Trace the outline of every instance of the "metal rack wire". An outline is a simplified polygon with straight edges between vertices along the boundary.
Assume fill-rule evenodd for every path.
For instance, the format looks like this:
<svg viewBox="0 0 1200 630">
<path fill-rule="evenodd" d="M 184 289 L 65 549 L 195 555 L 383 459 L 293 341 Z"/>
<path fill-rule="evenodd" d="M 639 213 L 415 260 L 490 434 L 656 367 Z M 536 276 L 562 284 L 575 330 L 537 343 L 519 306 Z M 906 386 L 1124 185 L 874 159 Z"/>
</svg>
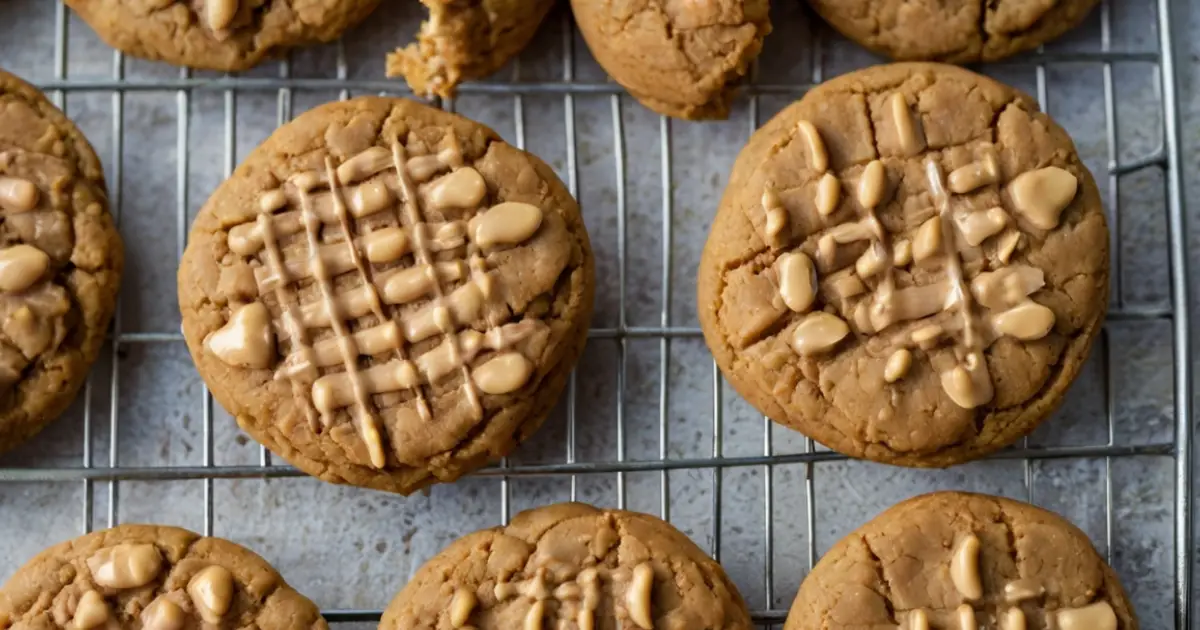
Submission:
<svg viewBox="0 0 1200 630">
<path fill-rule="evenodd" d="M 712 550 L 720 560 L 722 482 L 726 469 L 755 468 L 762 471 L 766 561 L 763 579 L 768 602 L 774 602 L 774 473 L 780 465 L 804 466 L 809 568 L 816 560 L 814 490 L 816 464 L 845 459 L 839 454 L 818 450 L 810 439 L 801 453 L 776 454 L 769 419 L 762 419 L 762 455 L 726 457 L 722 441 L 725 408 L 721 375 L 712 364 L 712 457 L 668 458 L 668 415 L 672 341 L 699 338 L 699 329 L 672 323 L 673 121 L 659 118 L 662 240 L 661 313 L 655 326 L 634 326 L 627 320 L 627 154 L 623 110 L 629 102 L 614 83 L 577 81 L 574 35 L 564 12 L 563 60 L 560 80 L 521 82 L 518 64 L 511 81 L 474 83 L 463 86 L 463 94 L 511 95 L 516 146 L 526 146 L 525 98 L 532 95 L 561 97 L 565 115 L 566 181 L 573 195 L 579 189 L 575 100 L 581 94 L 610 100 L 614 165 L 616 172 L 618 323 L 613 327 L 592 329 L 590 338 L 616 344 L 618 397 L 624 401 L 627 384 L 627 357 L 631 341 L 658 341 L 658 457 L 633 460 L 627 457 L 625 404 L 618 404 L 615 415 L 616 458 L 581 460 L 576 449 L 577 383 L 573 376 L 567 392 L 566 441 L 561 462 L 526 464 L 503 462 L 476 474 L 500 479 L 502 520 L 511 517 L 511 478 L 553 476 L 570 479 L 570 498 L 576 498 L 578 475 L 615 473 L 618 507 L 626 505 L 626 474 L 657 473 L 661 490 L 660 515 L 670 518 L 669 471 L 708 470 L 711 477 Z M 1022 447 L 1001 452 L 994 458 L 1023 460 L 1029 489 L 1032 461 L 1085 458 L 1105 462 L 1107 536 L 1111 555 L 1113 520 L 1112 460 L 1133 457 L 1171 458 L 1175 469 L 1174 560 L 1175 628 L 1190 628 L 1192 529 L 1192 405 L 1185 217 L 1181 171 L 1178 100 L 1172 33 L 1173 0 L 1157 0 L 1158 52 L 1116 52 L 1111 47 L 1112 13 L 1108 0 L 1101 4 L 1101 52 L 1095 53 L 1035 54 L 1015 63 L 1036 65 L 1038 100 L 1046 103 L 1048 65 L 1087 64 L 1102 66 L 1108 159 L 1107 171 L 1098 177 L 1111 205 L 1117 203 L 1120 177 L 1146 169 L 1162 170 L 1166 188 L 1165 217 L 1169 236 L 1170 302 L 1165 308 L 1127 304 L 1120 298 L 1119 210 L 1111 207 L 1115 290 L 1109 321 L 1168 321 L 1173 335 L 1174 440 L 1136 445 L 1117 444 L 1113 427 L 1112 344 L 1107 330 L 1098 348 L 1104 353 L 1108 442 L 1086 446 Z M 280 62 L 278 76 L 269 78 L 237 76 L 198 78 L 182 69 L 175 78 L 158 80 L 126 79 L 124 56 L 114 52 L 109 77 L 68 77 L 66 7 L 56 5 L 53 77 L 35 77 L 61 107 L 73 93 L 105 93 L 111 97 L 113 145 L 109 176 L 112 207 L 119 223 L 122 204 L 122 159 L 125 148 L 125 95 L 138 91 L 174 92 L 177 110 L 175 232 L 178 255 L 186 245 L 188 211 L 194 200 L 188 177 L 193 97 L 200 92 L 223 95 L 224 173 L 229 174 L 236 164 L 238 93 L 276 93 L 278 123 L 291 119 L 294 90 L 333 90 L 341 93 L 397 92 L 396 82 L 351 79 L 344 49 L 339 44 L 335 76 L 328 78 L 293 78 L 289 61 Z M 302 474 L 290 467 L 272 464 L 269 452 L 261 449 L 258 465 L 215 465 L 213 449 L 213 400 L 204 395 L 202 461 L 200 466 L 133 467 L 120 463 L 118 443 L 120 383 L 117 361 L 120 348 L 140 344 L 181 344 L 182 336 L 175 332 L 126 332 L 119 310 L 113 324 L 110 383 L 88 382 L 84 392 L 82 462 L 75 468 L 0 468 L 0 484 L 22 482 L 80 483 L 83 487 L 82 524 L 87 532 L 94 522 L 93 485 L 107 490 L 107 523 L 117 524 L 120 486 L 125 481 L 201 480 L 203 484 L 203 533 L 213 533 L 213 480 L 294 477 Z M 1160 76 L 1164 141 L 1160 150 L 1126 161 L 1117 159 L 1117 100 L 1112 66 L 1128 62 L 1153 64 Z M 798 95 L 825 78 L 820 41 L 816 41 L 810 82 L 798 84 L 762 84 L 752 78 L 744 90 L 749 102 L 748 133 L 761 124 L 759 98 L 767 94 Z M 94 401 L 100 388 L 109 387 L 108 455 L 93 453 Z M 331 623 L 378 620 L 379 610 L 325 610 Z M 769 608 L 753 611 L 758 623 L 779 624 L 788 611 Z"/>
</svg>

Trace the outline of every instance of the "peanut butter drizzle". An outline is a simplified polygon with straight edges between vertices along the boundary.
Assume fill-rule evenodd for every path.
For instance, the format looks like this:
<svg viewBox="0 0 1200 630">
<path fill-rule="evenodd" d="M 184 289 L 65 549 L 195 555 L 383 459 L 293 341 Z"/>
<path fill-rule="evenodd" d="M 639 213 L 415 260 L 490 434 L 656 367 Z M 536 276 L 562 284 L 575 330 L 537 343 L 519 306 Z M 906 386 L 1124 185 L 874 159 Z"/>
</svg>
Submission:
<svg viewBox="0 0 1200 630">
<path fill-rule="evenodd" d="M 548 610 L 553 610 L 559 619 L 558 628 L 568 624 L 566 620 L 573 620 L 580 630 L 594 630 L 596 626 L 595 614 L 605 594 L 602 589 L 601 570 L 607 574 L 611 597 L 617 618 L 622 618 L 621 609 L 638 629 L 652 630 L 654 626 L 653 609 L 654 567 L 648 562 L 641 562 L 631 569 L 619 568 L 612 570 L 601 567 L 590 566 L 582 569 L 574 577 L 555 586 L 549 581 L 546 567 L 534 569 L 532 577 L 518 582 L 500 581 L 492 588 L 496 601 L 502 602 L 519 596 L 530 602 L 530 608 L 523 621 L 523 628 L 530 630 L 541 628 Z M 551 608 L 545 604 L 552 600 L 558 605 Z"/>
<path fill-rule="evenodd" d="M 395 140 L 390 149 L 372 147 L 336 167 L 327 157 L 322 171 L 295 173 L 283 186 L 260 195 L 258 220 L 231 229 L 227 240 L 232 251 L 248 256 L 263 251 L 264 265 L 254 273 L 260 291 L 274 292 L 281 311 L 280 338 L 290 340 L 291 350 L 276 370 L 276 378 L 288 378 L 313 423 L 317 415 L 328 426 L 335 411 L 353 405 L 351 416 L 375 467 L 387 464 L 380 424 L 371 395 L 406 389 L 414 391 L 418 413 L 427 421 L 433 417 L 421 388 L 460 369 L 465 394 L 477 418 L 484 413 L 478 392 L 507 393 L 522 387 L 532 375 L 533 365 L 519 353 L 505 352 L 479 366 L 472 377 L 467 364 L 484 351 L 503 351 L 534 333 L 536 321 L 505 325 L 489 315 L 485 334 L 465 327 L 483 315 L 494 284 L 479 248 L 516 245 L 536 233 L 542 222 L 542 209 L 525 203 L 503 203 L 477 214 L 473 220 L 425 224 L 415 181 L 423 181 L 463 161 L 454 149 L 406 160 L 404 146 Z M 271 328 L 264 305 L 254 303 L 240 308 L 225 327 L 208 338 L 207 349 L 231 365 L 257 366 L 274 358 L 273 337 L 261 344 L 258 334 Z M 471 209 L 486 197 L 486 183 L 475 168 L 461 167 L 429 185 L 425 199 L 439 209 Z M 355 236 L 351 219 L 384 210 L 398 199 L 400 224 Z M 277 237 L 304 231 L 307 257 L 289 261 L 279 246 Z M 429 352 L 410 360 L 405 354 L 405 346 L 440 334 L 446 338 Z M 431 301 L 410 315 L 393 319 L 384 310 L 384 304 L 404 304 L 426 298 Z M 290 284 L 311 277 L 320 299 L 303 305 Z M 353 289 L 336 292 L 333 277 L 355 271 L 363 282 Z M 394 352 L 394 359 L 362 371 L 357 368 L 360 355 L 375 356 Z M 412 266 L 375 273 L 370 263 L 391 264 L 411 253 L 415 261 Z M 334 224 L 346 238 L 336 243 L 321 243 L 320 228 Z M 465 260 L 434 261 L 433 253 L 465 246 Z M 372 314 L 379 323 L 351 333 L 347 322 Z M 334 335 L 311 344 L 307 338 L 308 328 L 331 328 Z M 340 365 L 341 372 L 320 376 L 319 369 Z M 449 293 L 442 284 L 470 278 Z M 317 186 L 328 186 L 329 191 L 313 191 Z M 292 203 L 299 209 L 280 212 Z"/>
<path fill-rule="evenodd" d="M 366 445 L 372 465 L 382 469 L 386 463 L 379 423 L 374 406 L 368 396 L 358 375 L 358 360 L 359 352 L 337 308 L 331 273 L 322 257 L 319 232 L 321 222 L 313 213 L 307 190 L 301 189 L 300 206 L 308 245 L 310 274 L 315 280 L 330 321 L 351 388 L 355 405 L 354 417 L 358 430 Z M 352 234 L 337 186 L 344 167 L 361 158 L 361 154 L 344 163 L 335 171 L 331 160 L 326 156 L 325 163 L 326 177 L 333 193 L 335 211 L 345 234 Z M 372 283 L 368 281 L 363 284 L 367 289 L 367 299 L 382 322 L 384 316 Z M 347 239 L 349 261 L 369 280 L 352 239 Z M 323 423 L 328 426 L 333 422 L 328 411 L 321 410 Z M 348 178 L 358 174 L 354 169 L 346 170 Z"/>
<path fill-rule="evenodd" d="M 37 206 L 40 196 L 38 188 L 33 182 L 23 178 L 11 176 L 0 176 L 0 209 L 16 213 L 33 211 Z"/>
</svg>

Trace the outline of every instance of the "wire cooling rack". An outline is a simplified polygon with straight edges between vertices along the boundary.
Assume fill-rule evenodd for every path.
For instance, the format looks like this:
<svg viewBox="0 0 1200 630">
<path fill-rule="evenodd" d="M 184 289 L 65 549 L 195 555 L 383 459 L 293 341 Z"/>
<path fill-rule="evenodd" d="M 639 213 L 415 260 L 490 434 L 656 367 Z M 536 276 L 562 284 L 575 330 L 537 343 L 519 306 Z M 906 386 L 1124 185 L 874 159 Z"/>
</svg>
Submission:
<svg viewBox="0 0 1200 630">
<path fill-rule="evenodd" d="M 776 33 L 750 79 L 730 123 L 697 125 L 649 115 L 597 71 L 564 11 L 554 16 L 540 40 L 502 77 L 463 86 L 461 98 L 438 105 L 507 121 L 502 133 L 521 148 L 553 130 L 553 165 L 583 204 L 600 267 L 597 317 L 588 351 L 559 409 L 536 439 L 509 459 L 423 498 L 385 500 L 411 526 L 414 512 L 455 502 L 482 504 L 485 521 L 507 521 L 518 508 L 574 498 L 657 513 L 677 524 L 727 566 L 763 626 L 781 624 L 796 585 L 828 545 L 901 495 L 934 488 L 991 490 L 1050 505 L 1076 518 L 1122 575 L 1147 627 L 1189 628 L 1191 600 L 1192 508 L 1192 418 L 1188 298 L 1178 102 L 1171 1 L 1105 0 L 1088 28 L 1093 33 L 987 69 L 1030 90 L 1071 131 L 1105 194 L 1112 234 L 1113 296 L 1107 324 L 1092 356 L 1090 381 L 1052 424 L 1069 430 L 1034 437 L 983 462 L 940 473 L 906 471 L 846 460 L 753 414 L 726 386 L 703 346 L 693 311 L 694 265 L 729 162 L 747 136 L 771 113 L 829 75 L 872 61 L 823 31 L 791 1 L 773 7 Z M 174 363 L 187 363 L 180 334 L 144 314 L 150 301 L 174 303 L 172 264 L 158 270 L 131 265 L 109 344 L 69 419 L 61 420 L 26 451 L 0 461 L 0 504 L 20 507 L 21 519 L 0 519 L 0 575 L 37 550 L 12 541 L 37 535 L 41 520 L 62 523 L 59 494 L 80 502 L 82 531 L 163 513 L 160 501 L 188 504 L 167 520 L 244 542 L 268 556 L 299 589 L 317 599 L 331 623 L 373 622 L 404 576 L 396 577 L 368 600 L 346 596 L 328 582 L 394 573 L 388 567 L 336 565 L 333 580 L 306 557 L 313 550 L 273 548 L 255 519 L 280 501 L 270 484 L 302 476 L 244 440 L 204 390 L 184 406 L 183 425 L 199 442 L 198 453 L 172 454 L 180 430 L 157 397 L 142 406 L 128 390 L 145 386 L 124 364 L 136 356 L 144 368 L 175 379 Z M 371 93 L 401 94 L 400 85 L 356 66 L 352 39 L 326 49 L 331 62 L 303 75 L 293 57 L 245 75 L 206 75 L 141 63 L 86 42 L 86 60 L 70 53 L 86 29 L 62 4 L 10 0 L 1 12 L 46 14 L 32 30 L 52 33 L 52 59 L 27 75 L 86 127 L 104 158 L 114 209 L 130 250 L 183 251 L 191 218 L 215 181 L 198 182 L 197 171 L 209 168 L 228 174 L 248 147 L 313 101 Z M 146 163 L 166 185 L 151 209 L 154 229 L 131 235 L 146 173 L 129 171 L 130 155 L 148 151 L 141 130 L 165 128 Z M 401 534 L 408 573 L 454 536 L 475 528 L 469 506 L 463 523 L 439 521 L 422 550 L 412 547 L 421 527 Z M 1166 402 L 1127 412 L 1124 365 L 1143 366 L 1147 356 Z M 1130 239 L 1142 243 L 1146 231 L 1159 233 L 1159 291 L 1144 288 Z M 1072 77 L 1088 73 L 1099 81 L 1093 99 L 1067 98 L 1066 112 L 1054 107 Z M 370 525 L 317 509 L 303 515 L 340 533 Z M 305 486 L 308 501 L 335 492 L 373 513 L 375 506 L 355 489 Z M 144 94 L 174 101 L 154 110 L 174 120 L 150 120 L 129 103 Z M 770 64 L 771 57 L 805 39 L 813 42 L 800 61 Z M 1126 11 L 1143 14 L 1145 24 L 1124 33 Z M 1150 432 L 1125 431 L 1130 418 L 1148 418 Z M 724 143 L 726 161 L 703 162 L 704 154 Z M 1096 121 L 1103 127 L 1094 145 L 1082 140 Z M 1149 140 L 1122 131 L 1147 122 Z M 199 428 L 190 426 L 187 408 L 200 405 Z M 388 545 L 382 539 L 367 556 L 383 558 Z M 144 445 L 162 443 L 162 452 L 147 454 Z M 606 410 L 593 408 L 597 397 L 612 402 Z M 1150 487 L 1127 483 L 1145 474 Z M 1156 345 L 1135 333 L 1151 329 Z M 243 520 L 259 535 L 238 532 Z"/>
</svg>

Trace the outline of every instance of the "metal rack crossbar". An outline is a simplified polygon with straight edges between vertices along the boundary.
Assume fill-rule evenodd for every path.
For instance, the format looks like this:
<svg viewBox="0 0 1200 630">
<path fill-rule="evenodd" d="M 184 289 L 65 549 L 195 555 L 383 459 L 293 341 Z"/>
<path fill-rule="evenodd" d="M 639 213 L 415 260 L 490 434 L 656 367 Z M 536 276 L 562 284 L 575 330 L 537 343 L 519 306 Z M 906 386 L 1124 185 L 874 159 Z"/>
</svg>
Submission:
<svg viewBox="0 0 1200 630">
<path fill-rule="evenodd" d="M 1172 32 L 1177 0 L 1156 0 L 1157 52 L 1112 51 L 1113 0 L 1104 0 L 1099 8 L 1101 27 L 1100 52 L 1037 53 L 999 64 L 999 68 L 1035 66 L 1039 101 L 1045 106 L 1049 87 L 1046 68 L 1069 64 L 1102 67 L 1108 160 L 1099 180 L 1106 193 L 1113 239 L 1114 299 L 1097 352 L 1102 353 L 1108 442 L 1079 446 L 1023 446 L 1001 452 L 990 459 L 1024 461 L 1027 488 L 1032 496 L 1033 462 L 1049 460 L 1092 460 L 1104 462 L 1107 553 L 1113 554 L 1113 460 L 1150 457 L 1172 459 L 1175 479 L 1173 535 L 1175 628 L 1190 628 L 1192 528 L 1192 407 L 1187 270 L 1176 63 Z M 463 95 L 511 96 L 516 146 L 526 147 L 526 97 L 561 96 L 566 160 L 562 170 L 571 193 L 578 196 L 580 175 L 575 98 L 582 97 L 609 99 L 616 189 L 617 325 L 593 329 L 590 338 L 616 347 L 615 458 L 581 459 L 576 447 L 578 385 L 573 375 L 566 394 L 565 443 L 561 461 L 549 463 L 503 462 L 474 474 L 500 479 L 500 519 L 506 523 L 511 515 L 513 479 L 534 477 L 569 478 L 570 499 L 577 498 L 579 475 L 615 473 L 617 507 L 627 506 L 627 474 L 658 473 L 661 517 L 671 519 L 670 471 L 699 471 L 710 478 L 711 553 L 721 559 L 722 487 L 726 471 L 751 468 L 762 472 L 764 579 L 767 607 L 752 611 L 756 623 L 781 624 L 788 611 L 775 607 L 775 476 L 782 465 L 803 466 L 808 569 L 817 559 L 814 479 L 818 464 L 843 461 L 844 456 L 821 450 L 809 439 L 801 452 L 781 453 L 774 447 L 771 421 L 763 417 L 761 455 L 726 456 L 723 441 L 726 403 L 721 373 L 712 364 L 712 449 L 710 457 L 669 457 L 671 343 L 700 338 L 699 329 L 671 321 L 675 186 L 672 119 L 658 118 L 661 183 L 661 308 L 656 325 L 632 325 L 627 316 L 630 158 L 624 112 L 631 102 L 615 83 L 577 80 L 576 37 L 565 10 L 561 17 L 563 59 L 559 79 L 522 81 L 520 64 L 515 64 L 511 81 L 492 80 L 464 85 Z M 224 145 L 224 174 L 233 172 L 237 154 L 239 94 L 275 94 L 278 125 L 292 119 L 294 93 L 301 91 L 337 91 L 342 99 L 353 93 L 404 93 L 396 81 L 351 79 L 345 47 L 339 41 L 334 77 L 294 78 L 290 60 L 280 61 L 276 77 L 225 76 L 199 79 L 186 69 L 167 79 L 126 78 L 126 59 L 113 52 L 110 76 L 68 76 L 68 9 L 58 3 L 54 15 L 53 77 L 32 77 L 62 108 L 74 94 L 101 93 L 110 96 L 112 140 L 109 177 L 112 205 L 118 224 L 121 219 L 126 95 L 141 92 L 174 93 L 176 110 L 175 237 L 179 256 L 186 245 L 189 209 L 203 192 L 191 190 L 189 154 L 197 139 L 191 123 L 196 97 L 219 93 L 223 102 L 223 127 L 216 141 Z M 293 467 L 272 464 L 270 453 L 261 448 L 258 465 L 215 465 L 214 457 L 213 399 L 204 395 L 201 466 L 127 466 L 120 462 L 118 438 L 121 420 L 119 355 L 128 346 L 182 344 L 179 332 L 125 332 L 119 309 L 112 328 L 109 383 L 89 380 L 83 394 L 81 462 L 73 468 L 0 467 L 0 485 L 27 482 L 82 483 L 82 530 L 91 531 L 95 515 L 93 490 L 107 490 L 107 524 L 117 524 L 121 482 L 195 480 L 203 482 L 203 534 L 213 534 L 213 481 L 230 479 L 266 479 L 301 476 Z M 1173 439 L 1137 445 L 1117 444 L 1114 427 L 1113 325 L 1123 322 L 1161 322 L 1172 330 Z M 1121 294 L 1119 178 L 1145 170 L 1160 171 L 1164 179 L 1171 299 L 1164 305 L 1126 304 Z M 1152 64 L 1159 77 L 1163 143 L 1158 149 L 1122 162 L 1117 151 L 1117 103 L 1113 65 L 1129 63 Z M 658 416 L 656 457 L 629 458 L 626 451 L 630 344 L 657 340 Z M 758 83 L 757 67 L 743 93 L 748 102 L 748 133 L 762 123 L 760 99 L 774 95 L 797 96 L 826 77 L 822 37 L 813 36 L 811 79 L 793 84 Z M 94 405 L 100 387 L 108 387 L 108 455 L 92 452 L 96 426 Z M 381 610 L 324 610 L 331 623 L 376 621 Z M 454 101 L 440 103 L 453 111 Z"/>
</svg>

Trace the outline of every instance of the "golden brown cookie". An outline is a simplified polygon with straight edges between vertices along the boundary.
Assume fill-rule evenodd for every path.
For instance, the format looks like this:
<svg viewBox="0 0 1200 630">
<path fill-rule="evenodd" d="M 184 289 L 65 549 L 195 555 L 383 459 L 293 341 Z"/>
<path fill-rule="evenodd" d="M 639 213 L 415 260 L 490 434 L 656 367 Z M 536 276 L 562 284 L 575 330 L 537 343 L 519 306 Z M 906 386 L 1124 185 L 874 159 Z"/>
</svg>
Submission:
<svg viewBox="0 0 1200 630">
<path fill-rule="evenodd" d="M 696 630 L 737 630 L 754 628 L 740 594 L 720 566 L 671 525 L 653 516 L 616 510 L 603 510 L 579 503 L 565 503 L 530 510 L 517 515 L 508 526 L 479 531 L 459 539 L 422 566 L 384 612 L 379 630 L 421 630 L 439 628 L 473 628 L 478 630 L 626 628 Z"/>
<path fill-rule="evenodd" d="M 741 394 L 770 417 L 848 455 L 909 466 L 947 466 L 991 453 L 1030 432 L 1056 408 L 1084 361 L 1106 311 L 1109 272 L 1108 233 L 1098 191 L 1067 135 L 1026 94 L 956 66 L 909 63 L 871 67 L 819 85 L 756 132 L 738 157 L 700 262 L 698 302 L 702 329 L 723 373 Z"/>
<path fill-rule="evenodd" d="M 415 94 L 425 96 L 453 97 L 459 82 L 486 77 L 496 71 L 525 48 L 554 4 L 554 0 L 474 0 L 470 2 L 451 0 L 420 0 L 430 11 L 430 18 L 422 23 L 416 42 L 387 55 L 387 77 L 404 77 Z"/>
<path fill-rule="evenodd" d="M 624 87 L 646 107 L 659 113 L 685 119 L 718 119 L 727 117 L 734 90 L 733 86 L 746 72 L 761 49 L 763 40 L 771 30 L 768 0 L 637 0 L 630 2 L 611 0 L 571 0 L 579 29 L 595 58 L 612 78 Z"/>
<path fill-rule="evenodd" d="M 156 0 L 151 2 L 122 0 L 66 0 L 67 4 L 109 45 L 130 55 L 187 67 L 224 71 L 238 71 L 250 68 L 268 59 L 281 56 L 291 47 L 334 41 L 346 30 L 366 18 L 381 0 L 316 0 L 294 1 L 244 0 Z"/>
<path fill-rule="evenodd" d="M 1085 533 L 1054 513 L 1006 498 L 956 492 L 942 492 L 913 498 L 890 508 L 831 548 L 803 581 L 783 629 L 787 630 L 813 630 L 829 628 L 980 629 L 1137 630 L 1136 617 L 1114 572 L 1094 549 Z"/>
<path fill-rule="evenodd" d="M 115 307 L 123 263 L 122 243 L 109 214 L 107 194 L 100 162 L 82 133 L 34 87 L 0 70 L 0 452 L 9 449 L 63 413 L 75 397 L 98 354 Z"/>
<path fill-rule="evenodd" d="M 406 493 L 439 481 L 450 481 L 508 453 L 542 423 L 557 399 L 585 342 L 593 299 L 593 258 L 578 206 L 550 168 L 534 156 L 510 146 L 482 124 L 404 99 L 365 97 L 320 106 L 279 129 L 255 150 L 210 198 L 195 221 L 178 276 L 184 334 L 199 371 L 219 401 L 251 435 L 302 470 L 326 480 Z"/>
<path fill-rule="evenodd" d="M 1003 2 L 980 2 L 976 0 L 832 0 L 808 0 L 816 12 L 844 35 L 867 48 L 897 60 L 963 63 L 995 61 L 1049 42 L 1081 24 L 1099 0 L 1007 0 Z"/>
<path fill-rule="evenodd" d="M 91 630 L 95 628 L 142 628 L 146 630 L 181 630 L 185 628 L 258 628 L 262 630 L 327 630 L 328 626 L 313 603 L 289 587 L 267 562 L 250 550 L 223 539 L 203 537 L 183 529 L 162 526 L 126 525 L 90 534 L 47 549 L 17 571 L 0 590 L 0 627 L 12 630 Z"/>
</svg>

